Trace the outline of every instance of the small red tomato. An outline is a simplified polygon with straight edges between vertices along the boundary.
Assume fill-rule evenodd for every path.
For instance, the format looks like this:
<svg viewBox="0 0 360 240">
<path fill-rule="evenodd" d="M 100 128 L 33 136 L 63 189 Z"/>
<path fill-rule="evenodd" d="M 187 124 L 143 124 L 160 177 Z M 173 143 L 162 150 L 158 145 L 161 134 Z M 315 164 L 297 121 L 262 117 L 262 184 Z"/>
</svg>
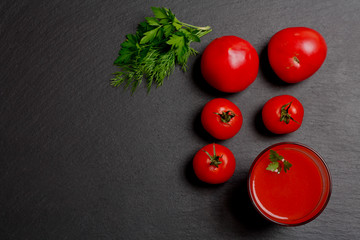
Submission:
<svg viewBox="0 0 360 240">
<path fill-rule="evenodd" d="M 229 100 L 222 98 L 217 98 L 208 102 L 204 107 L 201 114 L 201 120 L 202 124 L 206 131 L 210 133 L 214 137 L 218 139 L 223 140 L 228 139 L 236 135 L 239 131 L 242 125 L 243 119 L 240 109 L 233 103 Z"/>
<path fill-rule="evenodd" d="M 238 92 L 247 88 L 255 79 L 257 75 L 259 66 L 259 58 L 257 52 L 251 44 L 245 40 L 235 36 L 223 36 L 212 41 L 205 49 L 201 59 L 201 71 L 204 78 L 210 85 L 219 90 L 225 92 Z"/>
<path fill-rule="evenodd" d="M 312 29 L 304 27 L 290 27 L 282 30 L 276 33 L 271 39 L 268 45 L 268 56 L 271 67 L 281 80 L 290 83 L 296 83 L 305 80 L 315 73 L 322 65 L 327 55 L 327 46 L 323 37 L 316 31 Z"/>
<path fill-rule="evenodd" d="M 283 95 L 274 97 L 267 101 L 262 110 L 262 117 L 264 124 L 268 130 L 276 134 L 283 134 L 293 132 L 297 130 L 301 126 L 304 114 L 304 110 L 302 105 L 295 97 L 288 95 Z"/>
<path fill-rule="evenodd" d="M 194 171 L 196 175 L 201 181 L 212 184 L 218 184 L 223 183 L 230 179 L 235 171 L 236 163 L 235 158 L 233 154 L 229 149 L 224 146 L 217 144 L 213 143 L 205 146 L 197 152 L 193 160 L 193 165 Z"/>
</svg>

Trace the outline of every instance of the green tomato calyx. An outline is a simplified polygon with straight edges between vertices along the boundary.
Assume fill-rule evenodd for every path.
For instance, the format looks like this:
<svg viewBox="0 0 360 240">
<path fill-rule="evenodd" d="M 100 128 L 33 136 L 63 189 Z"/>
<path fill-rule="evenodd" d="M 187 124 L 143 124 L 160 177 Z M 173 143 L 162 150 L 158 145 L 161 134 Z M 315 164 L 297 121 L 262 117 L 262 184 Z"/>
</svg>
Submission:
<svg viewBox="0 0 360 240">
<path fill-rule="evenodd" d="M 223 163 L 220 161 L 220 157 L 221 158 L 223 157 L 221 156 L 216 155 L 215 146 L 215 144 L 213 144 L 213 149 L 214 153 L 213 154 L 215 155 L 210 155 L 207 151 L 203 150 L 209 157 L 211 162 L 210 161 L 210 165 L 212 165 L 218 168 L 219 166 L 219 164 Z"/>
<path fill-rule="evenodd" d="M 237 116 L 233 111 L 229 110 L 230 111 L 225 111 L 221 113 L 214 113 L 218 115 L 219 115 L 222 122 L 230 125 L 229 123 L 233 117 L 234 118 L 236 116 Z"/>
<path fill-rule="evenodd" d="M 290 112 L 289 114 L 289 109 L 291 106 L 292 102 L 290 102 L 286 104 L 281 107 L 281 111 L 280 122 L 284 121 L 287 124 L 289 124 L 290 120 L 291 120 L 299 124 L 297 121 L 292 118 Z"/>
</svg>

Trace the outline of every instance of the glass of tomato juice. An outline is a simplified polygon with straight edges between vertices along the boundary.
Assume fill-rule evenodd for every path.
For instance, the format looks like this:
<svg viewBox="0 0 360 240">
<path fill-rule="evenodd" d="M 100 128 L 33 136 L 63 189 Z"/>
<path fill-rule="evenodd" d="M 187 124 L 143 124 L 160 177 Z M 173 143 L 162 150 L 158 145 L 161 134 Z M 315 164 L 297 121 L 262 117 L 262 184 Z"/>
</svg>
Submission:
<svg viewBox="0 0 360 240">
<path fill-rule="evenodd" d="M 300 143 L 286 142 L 282 142 L 271 146 L 267 148 L 258 155 L 251 166 L 248 178 L 248 190 L 252 203 L 261 215 L 267 219 L 277 224 L 285 226 L 295 226 L 304 224 L 309 222 L 316 218 L 325 208 L 329 200 L 331 193 L 331 176 L 326 164 L 320 155 L 310 148 Z M 270 150 L 274 150 L 292 165 L 288 171 L 281 170 L 280 173 L 270 171 L 266 169 L 270 162 Z"/>
</svg>

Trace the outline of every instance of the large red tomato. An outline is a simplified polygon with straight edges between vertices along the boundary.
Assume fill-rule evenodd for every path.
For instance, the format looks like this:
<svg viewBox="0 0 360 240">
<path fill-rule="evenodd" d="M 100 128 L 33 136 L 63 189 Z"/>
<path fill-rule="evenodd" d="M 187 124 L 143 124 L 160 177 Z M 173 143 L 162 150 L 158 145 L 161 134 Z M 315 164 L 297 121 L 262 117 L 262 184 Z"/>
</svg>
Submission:
<svg viewBox="0 0 360 240">
<path fill-rule="evenodd" d="M 276 33 L 271 39 L 268 45 L 268 56 L 271 67 L 281 80 L 290 83 L 296 83 L 305 80 L 315 73 L 321 66 L 326 58 L 327 50 L 327 46 L 323 37 L 316 31 L 312 29 L 304 27 L 293 27 L 284 29 Z"/>
<path fill-rule="evenodd" d="M 229 149 L 224 146 L 218 144 L 212 143 L 214 144 L 209 144 L 204 147 L 197 152 L 193 160 L 193 165 L 194 171 L 197 177 L 202 181 L 212 184 L 216 184 L 223 183 L 230 179 L 233 174 L 235 170 L 236 164 L 235 158 L 233 154 Z"/>
<path fill-rule="evenodd" d="M 239 131 L 242 125 L 243 119 L 240 109 L 233 103 L 229 100 L 222 98 L 217 98 L 208 102 L 204 107 L 201 114 L 201 121 L 204 128 L 214 137 L 218 139 L 223 140 L 228 139 L 236 135 Z"/>
<path fill-rule="evenodd" d="M 302 104 L 295 97 L 288 95 L 280 95 L 282 96 L 277 96 L 270 99 L 264 106 L 262 110 L 262 116 L 264 124 L 268 130 L 276 134 L 283 134 L 293 132 L 297 130 L 301 126 L 304 114 L 304 110 Z"/>
<path fill-rule="evenodd" d="M 245 40 L 235 36 L 223 36 L 212 41 L 206 48 L 201 59 L 201 71 L 204 78 L 210 85 L 219 90 L 225 92 L 238 92 L 247 88 L 255 79 L 257 75 L 259 66 L 259 58 L 257 52 L 251 44 Z"/>
</svg>

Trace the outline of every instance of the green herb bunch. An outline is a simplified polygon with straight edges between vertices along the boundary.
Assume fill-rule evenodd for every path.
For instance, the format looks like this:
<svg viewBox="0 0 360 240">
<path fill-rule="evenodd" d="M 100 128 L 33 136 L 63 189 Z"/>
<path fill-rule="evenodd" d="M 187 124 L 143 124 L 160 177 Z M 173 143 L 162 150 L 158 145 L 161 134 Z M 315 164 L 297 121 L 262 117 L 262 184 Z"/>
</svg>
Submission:
<svg viewBox="0 0 360 240">
<path fill-rule="evenodd" d="M 120 67 L 120 71 L 114 73 L 114 78 L 111 79 L 111 85 L 117 87 L 123 84 L 125 88 L 131 87 L 132 94 L 141 83 L 143 79 L 146 79 L 147 87 L 147 91 L 149 92 L 153 83 L 160 87 L 163 83 L 165 78 L 169 77 L 172 73 L 176 64 L 180 65 L 183 71 L 186 71 L 188 58 L 192 55 L 196 55 L 198 52 L 189 46 L 191 42 L 200 42 L 201 37 L 212 31 L 211 26 L 199 27 L 181 22 L 177 19 L 170 9 L 164 8 L 151 7 L 155 17 L 147 17 L 145 21 L 140 23 L 135 34 L 130 34 L 126 35 L 126 40 L 121 44 L 121 48 L 118 56 L 114 63 L 116 66 Z"/>
</svg>

